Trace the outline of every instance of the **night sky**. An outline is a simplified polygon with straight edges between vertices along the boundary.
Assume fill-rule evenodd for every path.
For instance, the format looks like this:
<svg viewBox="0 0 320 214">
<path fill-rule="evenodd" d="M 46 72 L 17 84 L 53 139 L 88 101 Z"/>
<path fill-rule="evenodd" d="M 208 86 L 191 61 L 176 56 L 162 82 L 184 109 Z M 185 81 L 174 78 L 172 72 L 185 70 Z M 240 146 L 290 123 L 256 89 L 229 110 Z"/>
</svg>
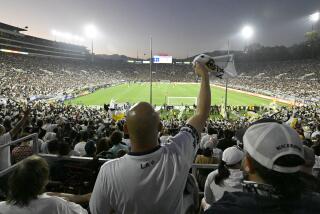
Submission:
<svg viewBox="0 0 320 214">
<path fill-rule="evenodd" d="M 320 9 L 320 0 L 314 0 L 21 0 L 20 0 L 1 0 L 0 22 L 22 27 L 29 26 L 28 34 L 54 40 L 50 30 L 54 29 L 82 36 L 85 24 L 93 23 L 99 30 L 99 35 L 94 40 L 95 52 L 103 54 L 123 54 L 134 57 L 139 53 L 140 58 L 144 53 L 148 53 L 150 34 L 154 39 L 154 53 L 166 53 L 175 57 L 187 57 L 202 52 L 222 49 L 226 49 L 229 38 L 231 49 L 242 49 L 246 43 L 239 34 L 243 25 L 250 24 L 255 28 L 255 35 L 248 43 L 257 42 L 267 46 L 282 45 L 290 45 L 303 41 L 305 32 L 311 29 L 311 24 L 308 19 L 308 15 Z M 90 47 L 91 41 L 87 38 L 83 45 Z"/>
</svg>

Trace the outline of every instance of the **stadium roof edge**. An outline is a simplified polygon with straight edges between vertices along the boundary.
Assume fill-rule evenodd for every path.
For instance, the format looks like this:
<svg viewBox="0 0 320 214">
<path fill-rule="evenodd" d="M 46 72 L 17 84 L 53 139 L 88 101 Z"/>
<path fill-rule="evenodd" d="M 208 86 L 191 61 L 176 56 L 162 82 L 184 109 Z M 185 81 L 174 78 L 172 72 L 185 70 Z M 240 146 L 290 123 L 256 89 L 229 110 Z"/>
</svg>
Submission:
<svg viewBox="0 0 320 214">
<path fill-rule="evenodd" d="M 0 22 L 0 29 L 3 29 L 13 31 L 19 32 L 22 31 L 27 31 L 27 29 L 21 28 L 7 24 Z"/>
</svg>

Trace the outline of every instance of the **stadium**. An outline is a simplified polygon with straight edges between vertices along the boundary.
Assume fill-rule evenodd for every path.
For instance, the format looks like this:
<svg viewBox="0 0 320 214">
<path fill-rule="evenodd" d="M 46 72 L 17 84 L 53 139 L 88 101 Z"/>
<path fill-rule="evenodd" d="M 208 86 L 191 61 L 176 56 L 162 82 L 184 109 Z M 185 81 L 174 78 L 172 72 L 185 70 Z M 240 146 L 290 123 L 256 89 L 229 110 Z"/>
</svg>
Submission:
<svg viewBox="0 0 320 214">
<path fill-rule="evenodd" d="M 140 31 L 133 29 L 149 26 L 145 4 L 138 2 L 139 8 L 131 8 L 138 13 L 125 15 L 124 27 L 118 24 L 113 28 L 91 24 L 84 27 L 83 36 L 59 30 L 49 30 L 51 21 L 30 23 L 30 27 L 22 27 L 21 21 L 15 23 L 0 16 L 0 214 L 84 213 L 283 213 L 319 213 L 320 195 L 320 13 L 303 10 L 303 16 L 280 14 L 285 18 L 303 19 L 309 27 L 299 26 L 303 22 L 294 21 L 295 26 L 284 26 L 280 20 L 272 34 L 281 33 L 286 29 L 297 36 L 272 40 L 261 35 L 267 33 L 266 29 L 247 23 L 237 30 L 226 23 L 221 28 L 221 34 L 206 35 L 207 25 L 194 21 L 172 5 L 161 12 L 173 10 L 178 14 L 172 21 L 181 24 L 173 27 L 167 21 L 153 26 L 157 32 L 142 39 Z M 110 14 L 102 13 L 105 19 L 121 18 L 117 3 L 110 3 Z M 258 19 L 267 25 L 278 17 L 266 14 Z M 70 29 L 81 21 L 65 19 L 59 25 L 69 24 Z M 202 43 L 212 36 L 217 38 L 216 47 Z M 72 6 L 70 9 L 81 17 L 85 14 Z M 139 25 L 125 25 L 130 19 L 137 20 Z M 191 31 L 179 27 L 195 23 Z M 175 27 L 182 31 L 179 38 L 175 37 Z M 173 37 L 164 38 L 159 29 Z M 119 40 L 112 38 L 113 33 L 118 31 Z M 49 35 L 40 33 L 39 29 L 50 31 Z M 98 3 L 90 5 L 99 12 Z M 159 22 L 169 19 L 160 15 Z M 220 14 L 228 24 L 229 17 Z M 292 7 L 300 8 L 298 3 L 293 3 Z M 206 11 L 205 6 L 194 6 Z M 195 9 L 199 17 L 204 15 Z M 188 31 L 192 36 L 182 35 Z M 60 14 L 59 10 L 52 9 L 55 13 Z M 125 42 L 123 35 L 129 36 Z M 138 19 L 136 14 L 144 15 Z"/>
</svg>

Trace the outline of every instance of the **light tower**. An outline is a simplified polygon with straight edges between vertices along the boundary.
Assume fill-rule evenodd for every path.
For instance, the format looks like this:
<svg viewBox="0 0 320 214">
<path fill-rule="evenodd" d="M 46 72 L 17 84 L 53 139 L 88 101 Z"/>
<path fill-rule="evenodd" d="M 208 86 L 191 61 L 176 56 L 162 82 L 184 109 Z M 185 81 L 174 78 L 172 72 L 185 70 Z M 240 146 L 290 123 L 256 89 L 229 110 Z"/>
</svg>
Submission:
<svg viewBox="0 0 320 214">
<path fill-rule="evenodd" d="M 320 12 L 316 12 L 314 13 L 309 16 L 309 20 L 311 21 L 312 25 L 312 31 L 316 30 L 314 28 L 314 24 L 315 26 L 318 22 L 320 18 Z"/>
<path fill-rule="evenodd" d="M 97 31 L 98 32 L 96 27 L 94 25 L 90 24 L 90 25 L 85 26 L 84 31 L 85 29 L 85 34 L 87 38 L 91 39 L 91 49 L 92 63 L 94 60 L 93 44 L 94 37 L 95 39 L 97 35 Z"/>
<path fill-rule="evenodd" d="M 246 43 L 246 48 L 248 45 L 248 41 L 252 38 L 254 34 L 254 30 L 252 26 L 248 25 L 246 25 L 242 28 L 241 33 L 242 37 L 245 39 Z"/>
<path fill-rule="evenodd" d="M 244 39 L 249 39 L 253 36 L 254 32 L 253 28 L 249 25 L 247 25 L 243 27 L 241 31 L 241 33 Z"/>
</svg>

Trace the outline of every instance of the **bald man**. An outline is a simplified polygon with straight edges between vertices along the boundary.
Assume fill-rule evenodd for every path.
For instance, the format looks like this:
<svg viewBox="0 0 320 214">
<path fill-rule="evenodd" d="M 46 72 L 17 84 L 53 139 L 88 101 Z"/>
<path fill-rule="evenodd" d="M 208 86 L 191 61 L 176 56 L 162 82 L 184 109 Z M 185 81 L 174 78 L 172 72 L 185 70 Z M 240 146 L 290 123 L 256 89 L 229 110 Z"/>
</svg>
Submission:
<svg viewBox="0 0 320 214">
<path fill-rule="evenodd" d="M 198 105 L 196 114 L 188 120 L 187 125 L 181 129 L 179 133 L 171 139 L 171 143 L 163 146 L 159 146 L 158 133 L 162 127 L 158 114 L 149 103 L 141 102 L 132 107 L 127 115 L 124 130 L 129 134 L 131 142 L 131 152 L 121 158 L 116 159 L 105 163 L 101 168 L 94 187 L 90 201 L 90 210 L 92 214 L 119 213 L 137 213 L 141 214 L 146 213 L 159 213 L 163 214 L 168 213 L 182 213 L 183 205 L 183 193 L 186 183 L 189 170 L 192 165 L 199 141 L 199 134 L 204 127 L 210 111 L 211 96 L 208 71 L 205 67 L 198 64 L 195 67 L 195 73 L 201 77 L 200 92 L 198 98 Z"/>
</svg>

